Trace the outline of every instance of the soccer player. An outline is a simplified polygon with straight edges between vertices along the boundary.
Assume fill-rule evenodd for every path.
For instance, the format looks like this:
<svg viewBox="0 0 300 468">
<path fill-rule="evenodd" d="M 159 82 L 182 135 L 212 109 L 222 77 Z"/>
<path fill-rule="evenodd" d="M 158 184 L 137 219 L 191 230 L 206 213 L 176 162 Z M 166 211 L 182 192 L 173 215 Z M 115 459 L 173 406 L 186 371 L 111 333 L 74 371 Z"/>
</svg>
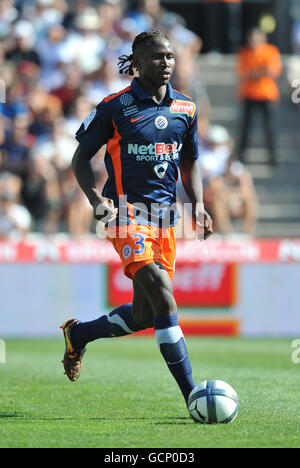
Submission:
<svg viewBox="0 0 300 468">
<path fill-rule="evenodd" d="M 74 319 L 67 320 L 62 326 L 66 347 L 63 362 L 66 374 L 71 381 L 78 380 L 82 366 L 82 358 L 88 343 L 97 339 L 123 336 L 154 326 L 156 339 L 161 352 L 186 401 L 194 385 L 191 366 L 185 340 L 177 319 L 177 308 L 172 289 L 172 282 L 175 257 L 175 235 L 176 213 L 173 207 L 176 200 L 175 187 L 180 168 L 183 183 L 192 204 L 195 222 L 207 238 L 212 232 L 212 221 L 203 208 L 201 175 L 198 162 L 197 121 L 196 106 L 190 98 L 173 89 L 169 82 L 175 66 L 174 51 L 167 37 L 158 31 L 142 32 L 134 39 L 131 56 L 120 56 L 120 71 L 133 75 L 136 68 L 139 77 L 133 79 L 131 85 L 123 90 L 104 99 L 85 120 L 76 135 L 79 145 L 71 164 L 78 182 L 94 210 L 95 218 L 106 223 L 109 238 L 121 258 L 125 275 L 133 280 L 134 299 L 132 303 L 125 304 L 93 321 L 84 323 Z M 108 176 L 102 195 L 97 192 L 91 161 L 103 144 L 107 144 L 105 159 Z"/>
</svg>

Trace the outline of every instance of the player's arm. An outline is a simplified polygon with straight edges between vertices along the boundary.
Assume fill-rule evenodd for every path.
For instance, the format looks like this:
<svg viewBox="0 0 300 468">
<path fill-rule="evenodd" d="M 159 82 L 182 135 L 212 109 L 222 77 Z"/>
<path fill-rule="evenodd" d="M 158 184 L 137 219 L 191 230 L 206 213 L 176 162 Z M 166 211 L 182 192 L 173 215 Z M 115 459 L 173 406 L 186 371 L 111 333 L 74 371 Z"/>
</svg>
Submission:
<svg viewBox="0 0 300 468">
<path fill-rule="evenodd" d="M 104 197 L 99 194 L 96 187 L 95 178 L 91 162 L 92 159 L 103 145 L 107 143 L 114 131 L 112 122 L 111 113 L 104 101 L 95 108 L 85 120 L 76 134 L 79 145 L 72 159 L 72 169 L 79 185 L 87 197 L 94 210 L 94 215 L 97 220 L 102 220 L 105 216 L 105 222 L 112 221 L 117 215 L 117 210 L 114 206 L 113 200 Z"/>
<path fill-rule="evenodd" d="M 203 190 L 201 170 L 197 159 L 192 160 L 190 159 L 183 159 L 180 164 L 181 180 L 186 193 L 189 198 L 192 205 L 192 211 L 193 219 L 196 225 L 196 229 L 202 233 L 204 233 L 204 239 L 207 239 L 213 232 L 211 218 L 204 208 L 203 197 Z"/>
<path fill-rule="evenodd" d="M 208 213 L 205 211 L 203 201 L 203 190 L 201 170 L 198 160 L 199 153 L 198 148 L 197 119 L 197 111 L 195 108 L 195 115 L 188 128 L 188 130 L 184 140 L 182 151 L 182 157 L 180 163 L 180 168 L 182 183 L 185 190 L 192 204 L 192 211 L 193 221 L 195 222 L 197 230 L 204 235 L 204 239 L 208 238 L 213 233 L 212 226 L 212 221 Z"/>
<path fill-rule="evenodd" d="M 79 145 L 72 159 L 72 168 L 77 181 L 79 185 L 85 194 L 93 208 L 95 219 L 100 220 L 105 216 L 108 222 L 112 221 L 116 217 L 118 210 L 114 206 L 113 200 L 104 197 L 99 194 L 96 187 L 95 178 L 91 162 L 92 157 L 87 155 L 83 148 Z"/>
</svg>

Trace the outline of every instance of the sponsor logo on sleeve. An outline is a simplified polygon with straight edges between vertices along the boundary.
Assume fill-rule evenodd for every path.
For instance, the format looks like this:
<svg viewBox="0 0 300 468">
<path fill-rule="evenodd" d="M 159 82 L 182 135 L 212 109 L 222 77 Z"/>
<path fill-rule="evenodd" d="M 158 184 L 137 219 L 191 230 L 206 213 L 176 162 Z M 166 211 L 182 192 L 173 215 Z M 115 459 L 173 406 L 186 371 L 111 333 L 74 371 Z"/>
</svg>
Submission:
<svg viewBox="0 0 300 468">
<path fill-rule="evenodd" d="M 84 121 L 83 123 L 84 125 L 84 129 L 87 130 L 89 126 L 94 119 L 96 115 L 97 111 L 97 110 L 98 109 L 94 108 Z"/>
<path fill-rule="evenodd" d="M 173 101 L 170 107 L 170 111 L 171 113 L 180 114 L 185 114 L 193 118 L 195 114 L 196 109 L 196 105 L 192 102 L 180 100 L 175 100 L 177 101 Z"/>
</svg>

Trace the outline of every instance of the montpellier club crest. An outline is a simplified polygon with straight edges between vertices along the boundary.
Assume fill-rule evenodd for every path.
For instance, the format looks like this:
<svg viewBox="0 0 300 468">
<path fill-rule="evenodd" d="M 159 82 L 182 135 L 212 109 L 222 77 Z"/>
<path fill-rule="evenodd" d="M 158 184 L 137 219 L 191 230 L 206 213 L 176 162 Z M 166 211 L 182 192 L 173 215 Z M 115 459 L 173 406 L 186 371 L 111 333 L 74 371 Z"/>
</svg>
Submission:
<svg viewBox="0 0 300 468">
<path fill-rule="evenodd" d="M 130 257 L 132 250 L 130 245 L 125 245 L 122 250 L 122 254 L 125 259 L 128 259 Z"/>
<path fill-rule="evenodd" d="M 163 116 L 158 116 L 155 120 L 155 125 L 157 129 L 162 130 L 166 128 L 167 128 L 168 124 L 168 120 Z"/>
</svg>

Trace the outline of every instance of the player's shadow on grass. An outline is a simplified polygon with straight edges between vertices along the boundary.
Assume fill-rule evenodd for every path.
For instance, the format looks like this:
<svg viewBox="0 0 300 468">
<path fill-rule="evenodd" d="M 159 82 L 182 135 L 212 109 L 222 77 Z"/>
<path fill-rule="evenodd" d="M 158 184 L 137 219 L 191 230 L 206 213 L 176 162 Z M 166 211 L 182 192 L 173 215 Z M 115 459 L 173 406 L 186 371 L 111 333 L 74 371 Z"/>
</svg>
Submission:
<svg viewBox="0 0 300 468">
<path fill-rule="evenodd" d="M 24 418 L 25 416 L 24 414 L 18 413 L 0 413 L 0 419 L 5 418 Z"/>
<path fill-rule="evenodd" d="M 107 421 L 146 421 L 150 422 L 155 425 L 186 425 L 191 424 L 192 420 L 188 417 L 165 417 L 161 418 L 149 417 L 130 417 L 124 418 L 102 417 L 93 417 L 91 418 L 87 418 L 90 421 L 100 421 L 98 422 Z M 28 419 L 38 421 L 69 421 L 74 419 L 71 417 L 46 417 L 40 417 L 28 414 L 18 413 L 0 413 L 0 419 L 10 418 L 13 419 L 17 418 Z M 86 418 L 81 418 L 84 420 Z"/>
<path fill-rule="evenodd" d="M 155 425 L 187 425 L 191 423 L 193 421 L 188 417 L 165 417 L 161 418 L 157 417 L 125 417 L 121 418 L 105 417 L 97 417 L 93 418 L 88 418 L 89 420 L 100 421 L 98 422 L 105 421 L 148 421 Z"/>
</svg>

